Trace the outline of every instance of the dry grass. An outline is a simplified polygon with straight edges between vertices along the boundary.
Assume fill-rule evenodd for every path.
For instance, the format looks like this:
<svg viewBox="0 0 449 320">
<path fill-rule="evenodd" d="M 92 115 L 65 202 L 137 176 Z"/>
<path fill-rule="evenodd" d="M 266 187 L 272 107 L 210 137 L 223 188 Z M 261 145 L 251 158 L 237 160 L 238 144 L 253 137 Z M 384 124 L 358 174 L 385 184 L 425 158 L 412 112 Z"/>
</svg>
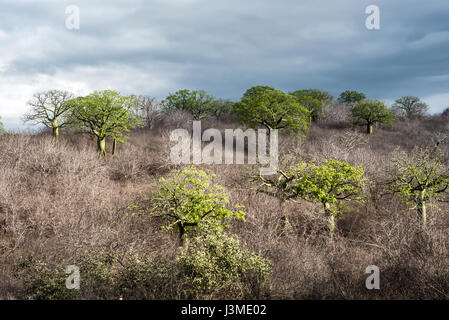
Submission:
<svg viewBox="0 0 449 320">
<path fill-rule="evenodd" d="M 280 217 L 276 199 L 255 192 L 247 176 L 256 168 L 243 165 L 202 166 L 218 175 L 221 183 L 227 187 L 232 203 L 244 205 L 247 216 L 247 222 L 233 222 L 230 231 L 238 235 L 247 247 L 271 260 L 273 264 L 272 278 L 266 297 L 273 299 L 447 299 L 449 294 L 449 212 L 446 204 L 440 205 L 440 210 L 430 208 L 428 226 L 424 231 L 416 221 L 413 210 L 409 210 L 398 198 L 390 196 L 375 197 L 376 185 L 387 165 L 390 154 L 397 146 L 408 150 L 414 145 L 431 143 L 430 139 L 420 138 L 432 134 L 431 118 L 421 122 L 401 124 L 393 131 L 376 128 L 374 134 L 368 137 L 345 123 L 344 114 L 329 122 L 314 125 L 306 139 L 298 140 L 285 136 L 281 137 L 280 155 L 290 154 L 312 160 L 332 158 L 363 166 L 369 178 L 373 181 L 371 201 L 365 204 L 350 206 L 338 223 L 338 235 L 334 241 L 328 237 L 326 221 L 320 213 L 320 207 L 303 201 L 290 201 L 285 208 L 292 228 L 281 235 L 278 228 Z M 138 203 L 158 187 L 157 179 L 173 169 L 168 160 L 169 146 L 168 129 L 176 127 L 190 127 L 186 115 L 176 114 L 172 120 L 156 127 L 153 131 L 141 130 L 131 133 L 128 144 L 119 146 L 119 153 L 115 158 L 99 159 L 90 138 L 82 135 L 62 135 L 60 142 L 55 145 L 48 134 L 34 136 L 17 134 L 0 135 L 0 299 L 18 299 L 23 283 L 13 277 L 13 266 L 32 254 L 52 264 L 67 261 L 85 252 L 94 253 L 109 250 L 124 252 L 132 249 L 156 258 L 171 259 L 177 249 L 177 235 L 170 232 L 158 232 L 161 221 L 141 216 L 125 216 L 128 206 Z M 366 290 L 365 285 L 367 265 L 378 265 L 381 271 L 381 290 Z M 202 127 L 234 128 L 237 124 L 214 122 Z"/>
</svg>

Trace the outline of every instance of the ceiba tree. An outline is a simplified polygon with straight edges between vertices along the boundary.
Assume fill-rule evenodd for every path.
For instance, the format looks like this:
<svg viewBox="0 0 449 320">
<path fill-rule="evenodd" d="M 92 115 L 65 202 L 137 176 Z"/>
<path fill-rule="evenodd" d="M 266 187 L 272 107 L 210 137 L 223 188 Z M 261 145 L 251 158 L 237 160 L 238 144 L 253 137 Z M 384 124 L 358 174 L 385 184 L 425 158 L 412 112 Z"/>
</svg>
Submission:
<svg viewBox="0 0 449 320">
<path fill-rule="evenodd" d="M 427 215 L 427 203 L 432 199 L 436 201 L 443 201 L 443 196 L 447 192 L 449 184 L 449 173 L 443 152 L 437 148 L 420 148 L 416 147 L 409 153 L 402 151 L 396 150 L 391 159 L 391 168 L 389 172 L 390 177 L 387 182 L 392 188 L 393 192 L 397 193 L 403 196 L 406 203 L 414 205 L 417 211 L 418 216 L 424 226 L 426 225 Z"/>
<path fill-rule="evenodd" d="M 346 90 L 340 94 L 339 99 L 338 97 L 338 102 L 345 104 L 352 107 L 353 106 L 366 98 L 365 94 L 363 93 L 351 90 Z"/>
<path fill-rule="evenodd" d="M 31 108 L 24 117 L 24 122 L 30 122 L 34 124 L 42 124 L 48 128 L 52 128 L 53 135 L 56 142 L 59 136 L 59 129 L 72 125 L 67 116 L 71 107 L 69 102 L 75 97 L 70 92 L 61 90 L 48 90 L 50 91 L 39 92 L 33 95 L 32 99 L 27 103 Z"/>
<path fill-rule="evenodd" d="M 371 134 L 373 130 L 373 125 L 376 123 L 382 123 L 387 125 L 392 126 L 394 122 L 394 115 L 392 111 L 386 107 L 384 103 L 378 100 L 364 100 L 366 101 L 361 101 L 351 108 L 351 115 L 353 119 L 354 124 L 359 125 L 366 125 L 368 135 Z"/>
<path fill-rule="evenodd" d="M 152 196 L 152 206 L 149 210 L 139 212 L 142 214 L 149 213 L 153 216 L 170 218 L 168 223 L 163 227 L 167 229 L 176 229 L 179 233 L 180 244 L 184 245 L 185 235 L 211 223 L 215 224 L 216 227 L 227 227 L 223 222 L 227 219 L 232 217 L 243 220 L 246 214 L 237 207 L 233 210 L 229 205 L 228 197 L 224 188 L 214 182 L 215 176 L 191 166 L 182 170 L 172 172 L 168 178 L 163 178 L 159 179 L 160 187 Z"/>
<path fill-rule="evenodd" d="M 178 91 L 174 93 L 169 94 L 162 102 L 163 109 L 165 112 L 173 110 L 181 110 L 189 113 L 193 116 L 194 120 L 200 120 L 204 118 L 210 114 L 214 105 L 215 101 L 215 97 L 207 93 L 203 90 L 192 91 L 185 89 Z"/>
<path fill-rule="evenodd" d="M 329 223 L 329 231 L 332 238 L 334 236 L 335 228 L 335 218 L 342 213 L 340 205 L 342 201 L 354 200 L 363 201 L 362 192 L 366 182 L 363 169 L 361 166 L 353 167 L 347 163 L 334 160 L 327 160 L 321 165 L 317 165 L 313 163 L 302 162 L 296 166 L 293 171 L 297 181 L 295 183 L 295 191 L 298 196 L 304 200 L 321 203 L 323 205 L 324 211 Z"/>
<path fill-rule="evenodd" d="M 404 114 L 409 118 L 414 118 L 424 116 L 427 112 L 429 108 L 427 104 L 421 101 L 419 97 L 413 96 L 405 96 L 396 100 L 392 107 L 393 110 Z"/>
<path fill-rule="evenodd" d="M 134 95 L 128 96 L 122 96 L 119 92 L 108 90 L 95 92 L 85 97 L 80 97 L 75 99 L 70 102 L 71 108 L 71 113 L 70 117 L 82 129 L 86 129 L 97 138 L 97 148 L 100 155 L 106 156 L 106 138 L 113 138 L 113 155 L 116 152 L 117 142 L 124 142 L 125 134 L 142 123 L 136 113 L 137 103 L 137 99 Z"/>
<path fill-rule="evenodd" d="M 309 110 L 299 103 L 295 97 L 291 95 L 267 86 L 256 86 L 246 91 L 241 101 L 235 104 L 233 110 L 241 122 L 247 123 L 251 126 L 261 125 L 265 126 L 268 130 L 281 129 L 291 129 L 297 132 L 304 133 L 308 131 L 311 117 Z"/>
</svg>

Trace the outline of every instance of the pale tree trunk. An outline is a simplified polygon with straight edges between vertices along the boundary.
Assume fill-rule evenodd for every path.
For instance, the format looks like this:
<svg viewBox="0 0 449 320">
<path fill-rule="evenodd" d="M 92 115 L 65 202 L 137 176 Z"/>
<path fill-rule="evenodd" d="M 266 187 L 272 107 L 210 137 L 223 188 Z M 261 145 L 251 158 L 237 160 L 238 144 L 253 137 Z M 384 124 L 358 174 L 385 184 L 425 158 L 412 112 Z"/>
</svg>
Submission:
<svg viewBox="0 0 449 320">
<path fill-rule="evenodd" d="M 97 140 L 97 144 L 98 150 L 97 148 L 99 155 L 100 155 L 104 157 L 106 156 L 106 138 L 99 138 L 98 136 Z"/>
<path fill-rule="evenodd" d="M 117 148 L 117 140 L 115 139 L 113 139 L 113 144 L 112 155 L 114 156 L 116 154 Z"/>
<path fill-rule="evenodd" d="M 279 199 L 279 208 L 281 216 L 281 231 L 282 233 L 287 231 L 287 230 L 291 228 L 291 225 L 289 221 L 287 216 L 284 211 L 285 211 L 285 205 L 286 201 L 283 199 Z"/>
<path fill-rule="evenodd" d="M 421 221 L 423 226 L 427 225 L 426 224 L 427 215 L 426 214 L 427 212 L 425 196 L 426 196 L 426 191 L 424 190 L 420 192 L 420 196 L 417 207 L 418 217 Z"/>
<path fill-rule="evenodd" d="M 333 212 L 331 211 L 329 203 L 324 203 L 324 207 L 325 213 L 328 219 L 329 225 L 329 233 L 332 239 L 334 237 L 335 229 L 335 216 Z"/>
<path fill-rule="evenodd" d="M 59 126 L 56 120 L 55 119 L 52 123 L 52 128 L 53 136 L 55 141 L 58 142 L 59 136 Z"/>
<path fill-rule="evenodd" d="M 373 125 L 372 124 L 368 124 L 367 127 L 367 134 L 372 134 L 373 130 Z"/>
</svg>

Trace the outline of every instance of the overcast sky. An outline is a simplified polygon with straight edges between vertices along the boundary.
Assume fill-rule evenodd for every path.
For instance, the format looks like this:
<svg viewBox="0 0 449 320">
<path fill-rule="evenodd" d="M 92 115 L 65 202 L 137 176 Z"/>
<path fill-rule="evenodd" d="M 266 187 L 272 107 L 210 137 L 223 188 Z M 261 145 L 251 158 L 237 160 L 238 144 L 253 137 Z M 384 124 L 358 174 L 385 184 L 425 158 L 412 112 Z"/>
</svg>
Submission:
<svg viewBox="0 0 449 320">
<path fill-rule="evenodd" d="M 348 89 L 362 91 L 370 98 L 377 98 L 391 104 L 394 99 L 406 95 L 417 95 L 430 104 L 432 112 L 438 112 L 449 106 L 449 1 L 445 0 L 333 0 L 122 0 L 0 0 L 0 115 L 6 128 L 15 129 L 22 125 L 20 118 L 27 109 L 26 104 L 34 92 L 49 89 L 67 89 L 78 95 L 87 94 L 94 90 L 114 89 L 124 94 L 146 94 L 162 99 L 169 93 L 182 89 L 203 89 L 218 97 L 238 100 L 247 88 L 256 85 L 268 85 L 286 91 L 308 88 L 326 89 L 336 96 L 342 91 Z M 367 30 L 365 7 L 376 4 L 380 9 L 380 30 Z M 66 26 L 66 7 L 76 5 L 80 10 L 80 30 L 69 30 Z"/>
</svg>

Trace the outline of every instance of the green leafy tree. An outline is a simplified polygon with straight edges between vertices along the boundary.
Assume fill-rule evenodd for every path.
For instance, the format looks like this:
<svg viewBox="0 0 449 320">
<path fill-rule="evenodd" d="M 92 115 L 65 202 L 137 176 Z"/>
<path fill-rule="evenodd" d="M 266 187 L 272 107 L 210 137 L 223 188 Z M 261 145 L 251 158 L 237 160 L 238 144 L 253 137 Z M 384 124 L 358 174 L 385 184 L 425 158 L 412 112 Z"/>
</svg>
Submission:
<svg viewBox="0 0 449 320">
<path fill-rule="evenodd" d="M 366 100 L 358 103 L 353 107 L 351 109 L 351 113 L 354 123 L 358 125 L 366 125 L 368 134 L 371 134 L 375 123 L 382 123 L 387 125 L 392 126 L 394 122 L 394 115 L 392 111 L 385 106 L 385 104 L 378 100 Z"/>
<path fill-rule="evenodd" d="M 261 295 L 269 277 L 271 269 L 271 262 L 259 255 L 243 248 L 237 236 L 233 235 L 229 235 L 223 230 L 214 230 L 206 229 L 206 232 L 202 232 L 192 240 L 191 244 L 187 247 L 182 247 L 177 257 L 177 262 L 183 272 L 183 277 L 186 281 L 186 287 L 184 291 L 187 299 L 207 299 L 223 297 L 234 299 L 242 299 L 253 294 Z"/>
<path fill-rule="evenodd" d="M 222 117 L 231 113 L 233 108 L 234 102 L 224 99 L 218 99 L 214 101 L 213 101 L 209 112 L 218 120 L 222 118 Z"/>
<path fill-rule="evenodd" d="M 305 107 L 300 104 L 294 96 L 287 94 L 269 87 L 259 86 L 250 89 L 245 93 L 241 101 L 234 105 L 234 111 L 240 121 L 247 123 L 252 126 L 259 125 L 265 126 L 268 130 L 277 129 L 290 129 L 303 133 L 308 131 L 310 119 L 310 113 Z"/>
<path fill-rule="evenodd" d="M 52 129 L 54 138 L 57 142 L 59 135 L 59 129 L 72 125 L 71 124 L 67 117 L 71 107 L 69 102 L 75 97 L 70 92 L 59 90 L 51 90 L 49 91 L 41 92 L 34 94 L 33 98 L 28 103 L 30 109 L 24 117 L 24 122 L 30 122 L 34 124 L 42 124 L 48 128 Z"/>
<path fill-rule="evenodd" d="M 86 129 L 97 138 L 97 148 L 100 155 L 106 156 L 106 138 L 113 138 L 113 155 L 115 152 L 117 142 L 124 142 L 125 134 L 137 126 L 141 123 L 140 119 L 136 114 L 135 109 L 137 105 L 137 99 L 134 95 L 128 96 L 121 96 L 118 92 L 109 90 L 95 92 L 85 97 L 74 99 L 70 102 L 71 108 L 71 119 L 82 129 Z"/>
<path fill-rule="evenodd" d="M 165 112 L 173 110 L 182 110 L 192 114 L 194 120 L 200 120 L 204 118 L 210 114 L 213 107 L 215 101 L 215 97 L 211 95 L 206 93 L 204 90 L 192 91 L 185 89 L 168 95 L 164 101 L 162 101 L 163 109 Z"/>
<path fill-rule="evenodd" d="M 396 150 L 391 159 L 390 179 L 388 182 L 394 192 L 402 195 L 407 203 L 415 206 L 418 216 L 424 226 L 426 225 L 427 213 L 426 207 L 428 202 L 433 199 L 435 201 L 443 201 L 449 185 L 449 173 L 443 152 L 439 149 L 435 148 L 420 148 L 416 147 L 410 153 Z"/>
<path fill-rule="evenodd" d="M 335 228 L 335 218 L 342 213 L 341 206 L 342 201 L 355 200 L 363 200 L 361 195 L 365 184 L 363 167 L 353 167 L 347 163 L 334 160 L 327 160 L 321 165 L 316 165 L 312 163 L 303 162 L 295 166 L 294 170 L 297 180 L 295 183 L 295 191 L 298 196 L 308 201 L 317 202 L 323 205 L 325 215 L 327 216 L 329 223 L 329 229 L 331 237 L 333 237 Z"/>
<path fill-rule="evenodd" d="M 310 112 L 312 121 L 316 121 L 322 117 L 323 116 L 323 112 L 325 108 L 325 104 L 320 100 L 311 96 L 299 96 L 301 97 L 297 97 L 299 103 L 307 108 Z"/>
<path fill-rule="evenodd" d="M 167 179 L 162 178 L 158 181 L 162 186 L 153 194 L 152 205 L 150 211 L 142 211 L 141 214 L 150 213 L 152 216 L 169 218 L 169 222 L 163 227 L 166 229 L 176 229 L 179 233 L 180 244 L 183 245 L 186 234 L 202 228 L 206 223 L 213 222 L 222 222 L 221 227 L 227 227 L 224 223 L 225 220 L 231 217 L 244 220 L 245 213 L 237 207 L 232 210 L 229 207 L 229 201 L 224 187 L 214 183 L 215 176 L 194 167 L 189 167 L 180 171 L 173 172 Z"/>
<path fill-rule="evenodd" d="M 352 107 L 353 106 L 362 101 L 366 98 L 365 94 L 360 92 L 349 90 L 345 90 L 347 91 L 342 92 L 339 97 L 338 100 L 340 103 L 345 104 Z"/>
<path fill-rule="evenodd" d="M 392 108 L 395 112 L 405 114 L 406 117 L 410 118 L 414 118 L 418 117 L 423 116 L 427 113 L 429 108 L 427 104 L 421 101 L 418 97 L 412 96 L 404 96 L 404 97 L 397 99 L 392 106 Z"/>
<path fill-rule="evenodd" d="M 328 103 L 333 101 L 334 97 L 328 92 L 317 89 L 305 89 L 301 90 L 298 90 L 291 93 L 293 95 L 299 98 L 300 97 L 305 97 L 303 96 L 311 97 L 320 101 L 324 103 Z"/>
</svg>

